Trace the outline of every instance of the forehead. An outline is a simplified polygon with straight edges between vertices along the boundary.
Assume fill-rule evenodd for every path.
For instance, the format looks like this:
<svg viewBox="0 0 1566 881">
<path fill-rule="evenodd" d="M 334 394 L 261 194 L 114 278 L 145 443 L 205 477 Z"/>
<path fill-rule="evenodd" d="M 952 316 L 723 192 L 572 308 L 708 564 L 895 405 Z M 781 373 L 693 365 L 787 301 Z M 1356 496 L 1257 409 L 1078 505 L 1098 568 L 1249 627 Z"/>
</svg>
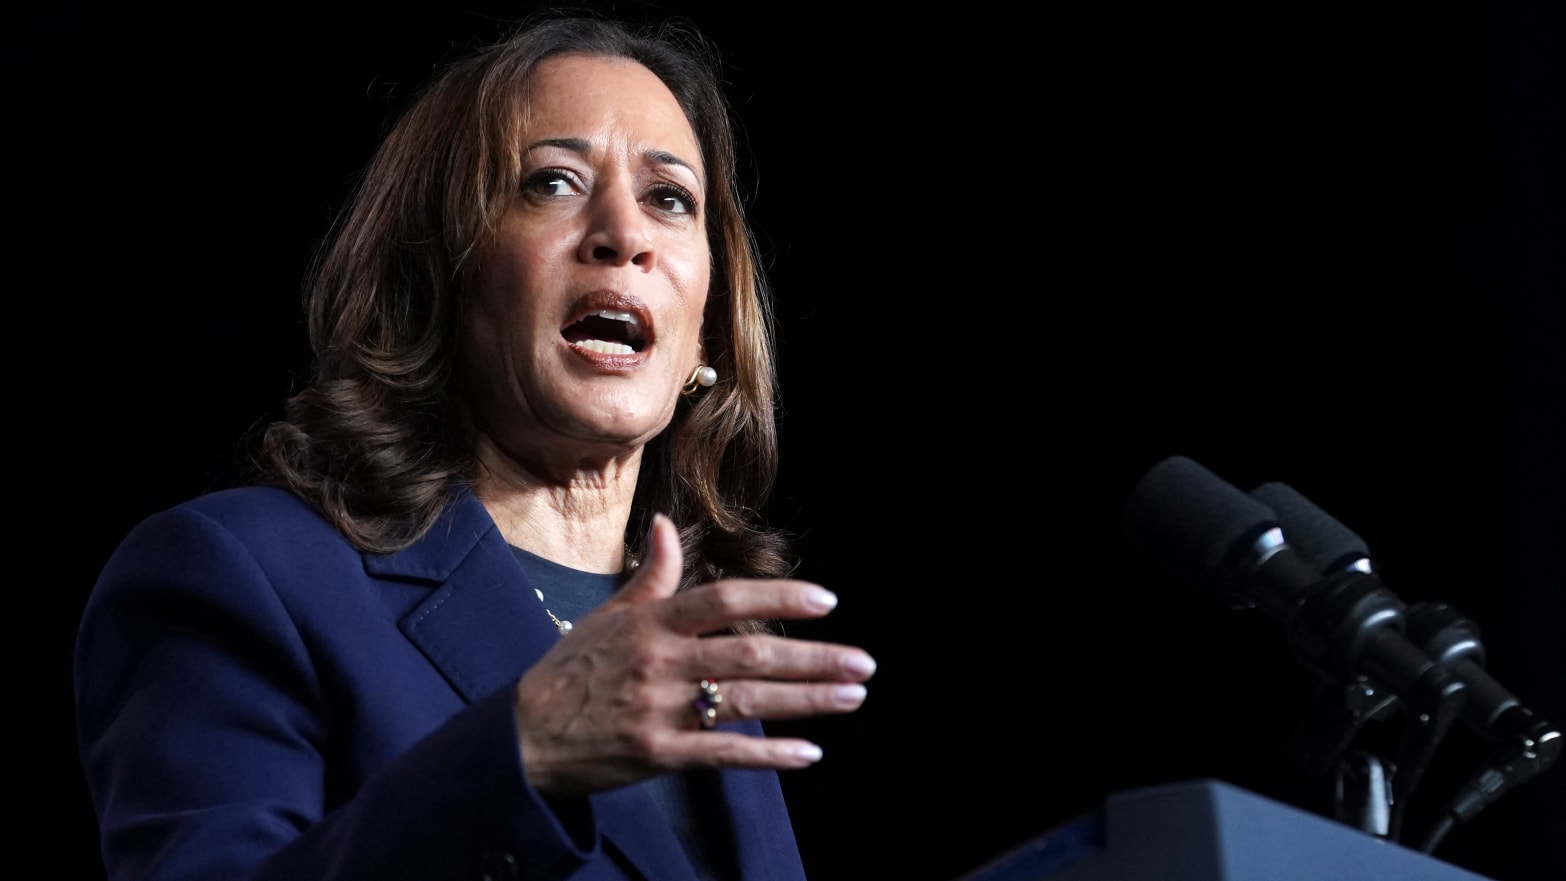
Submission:
<svg viewBox="0 0 1566 881">
<path fill-rule="evenodd" d="M 546 59 L 536 67 L 529 87 L 525 139 L 530 140 L 565 137 L 585 138 L 595 143 L 608 138 L 630 139 L 632 147 L 668 151 L 699 170 L 701 154 L 693 128 L 672 92 L 653 72 L 641 64 L 626 58 L 583 55 L 561 55 Z"/>
</svg>

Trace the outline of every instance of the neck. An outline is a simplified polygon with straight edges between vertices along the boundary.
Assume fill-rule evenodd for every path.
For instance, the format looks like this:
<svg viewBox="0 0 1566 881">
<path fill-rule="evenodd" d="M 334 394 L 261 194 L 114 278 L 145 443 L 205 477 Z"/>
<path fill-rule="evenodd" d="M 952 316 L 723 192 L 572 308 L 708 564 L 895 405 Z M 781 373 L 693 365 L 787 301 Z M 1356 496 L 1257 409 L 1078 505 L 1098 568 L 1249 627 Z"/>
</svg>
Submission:
<svg viewBox="0 0 1566 881">
<path fill-rule="evenodd" d="M 544 477 L 544 472 L 504 453 L 486 439 L 480 443 L 474 490 L 508 543 L 556 563 L 586 572 L 617 573 L 623 568 L 627 526 L 639 468 L 639 453 L 629 458 Z"/>
</svg>

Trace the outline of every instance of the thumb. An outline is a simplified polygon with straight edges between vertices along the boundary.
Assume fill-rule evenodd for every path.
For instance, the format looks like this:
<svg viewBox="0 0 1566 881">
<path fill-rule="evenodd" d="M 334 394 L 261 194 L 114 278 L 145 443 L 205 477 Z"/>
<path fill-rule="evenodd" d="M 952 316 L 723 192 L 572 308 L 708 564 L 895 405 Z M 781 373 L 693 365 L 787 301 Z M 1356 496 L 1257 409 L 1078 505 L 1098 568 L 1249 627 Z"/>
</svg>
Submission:
<svg viewBox="0 0 1566 881">
<path fill-rule="evenodd" d="M 645 558 L 638 566 L 635 573 L 617 593 L 621 596 L 640 601 L 662 599 L 673 595 L 679 585 L 683 563 L 683 554 L 677 529 L 671 519 L 662 513 L 655 513 L 648 531 Z"/>
</svg>

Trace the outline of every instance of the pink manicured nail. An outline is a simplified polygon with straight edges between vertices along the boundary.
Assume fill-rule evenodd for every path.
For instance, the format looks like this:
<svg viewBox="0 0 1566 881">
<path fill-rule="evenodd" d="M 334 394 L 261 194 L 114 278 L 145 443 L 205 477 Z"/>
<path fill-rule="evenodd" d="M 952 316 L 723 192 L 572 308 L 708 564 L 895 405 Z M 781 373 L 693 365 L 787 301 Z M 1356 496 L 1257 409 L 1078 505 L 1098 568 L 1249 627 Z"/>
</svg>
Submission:
<svg viewBox="0 0 1566 881">
<path fill-rule="evenodd" d="M 808 591 L 806 599 L 808 604 L 815 609 L 826 611 L 835 608 L 838 602 L 837 596 L 832 592 L 823 588 L 817 587 Z"/>
</svg>

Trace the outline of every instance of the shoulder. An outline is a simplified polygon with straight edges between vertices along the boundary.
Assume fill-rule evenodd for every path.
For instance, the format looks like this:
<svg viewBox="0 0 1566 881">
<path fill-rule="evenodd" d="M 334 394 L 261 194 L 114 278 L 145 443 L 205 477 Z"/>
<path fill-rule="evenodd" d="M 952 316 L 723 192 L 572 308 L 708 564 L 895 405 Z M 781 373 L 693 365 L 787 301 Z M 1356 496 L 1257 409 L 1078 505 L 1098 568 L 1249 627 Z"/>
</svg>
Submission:
<svg viewBox="0 0 1566 881">
<path fill-rule="evenodd" d="M 133 526 L 109 556 L 99 576 L 100 586 L 105 582 L 169 583 L 185 581 L 230 584 L 257 579 L 268 582 L 306 565 L 326 578 L 363 570 L 363 555 L 329 522 L 302 499 L 284 490 L 260 486 L 247 486 L 203 494 L 148 515 Z"/>
<path fill-rule="evenodd" d="M 262 548 L 273 545 L 307 546 L 315 550 L 331 545 L 347 545 L 346 540 L 324 517 L 298 496 L 281 489 L 261 486 L 247 486 L 216 491 L 198 496 L 148 516 L 135 526 L 125 540 L 126 545 L 154 539 L 160 544 L 185 546 L 201 536 L 205 542 L 230 542 L 253 548 Z"/>
<path fill-rule="evenodd" d="M 388 554 L 363 553 L 308 502 L 286 490 L 263 486 L 248 486 L 209 492 L 147 516 L 123 539 L 110 562 L 134 559 L 163 566 L 182 559 L 188 564 L 254 565 L 278 579 L 335 580 L 351 572 L 357 577 L 365 574 L 439 581 L 448 575 L 494 526 L 483 506 L 466 490 L 458 490 L 441 518 L 427 534 L 408 548 Z"/>
<path fill-rule="evenodd" d="M 185 501 L 155 516 L 202 516 L 241 530 L 277 528 L 309 528 L 314 525 L 330 529 L 329 524 L 318 512 L 297 495 L 279 488 L 264 486 L 245 486 L 211 492 Z"/>
<path fill-rule="evenodd" d="M 366 571 L 366 556 L 301 498 L 281 489 L 252 486 L 212 492 L 183 501 L 145 517 L 126 534 L 101 567 L 83 612 L 79 642 L 83 651 L 100 650 L 118 640 L 141 646 L 190 629 L 226 633 L 230 642 L 243 632 L 249 644 L 257 644 L 260 632 L 277 645 L 293 645 L 297 632 L 363 616 L 375 596 L 375 579 Z"/>
</svg>

